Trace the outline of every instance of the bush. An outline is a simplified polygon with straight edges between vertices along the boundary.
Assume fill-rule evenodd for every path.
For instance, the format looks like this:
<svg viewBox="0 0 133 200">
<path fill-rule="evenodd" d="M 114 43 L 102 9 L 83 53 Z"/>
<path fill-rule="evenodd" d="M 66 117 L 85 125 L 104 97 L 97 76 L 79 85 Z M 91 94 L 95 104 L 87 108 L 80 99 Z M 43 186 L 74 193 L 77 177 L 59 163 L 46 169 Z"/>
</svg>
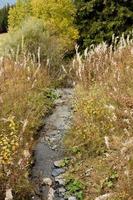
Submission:
<svg viewBox="0 0 133 200">
<path fill-rule="evenodd" d="M 45 61 L 49 60 L 49 63 L 56 66 L 60 61 L 62 58 L 63 48 L 59 39 L 54 36 L 51 35 L 45 26 L 42 20 L 35 18 L 31 17 L 22 23 L 19 29 L 15 31 L 9 32 L 5 42 L 2 44 L 2 48 L 5 49 L 5 54 L 11 54 L 11 52 L 15 58 L 16 54 L 20 54 L 25 51 L 27 53 L 29 53 L 37 58 L 38 56 L 38 49 L 40 49 L 40 55 L 41 61 Z"/>
</svg>

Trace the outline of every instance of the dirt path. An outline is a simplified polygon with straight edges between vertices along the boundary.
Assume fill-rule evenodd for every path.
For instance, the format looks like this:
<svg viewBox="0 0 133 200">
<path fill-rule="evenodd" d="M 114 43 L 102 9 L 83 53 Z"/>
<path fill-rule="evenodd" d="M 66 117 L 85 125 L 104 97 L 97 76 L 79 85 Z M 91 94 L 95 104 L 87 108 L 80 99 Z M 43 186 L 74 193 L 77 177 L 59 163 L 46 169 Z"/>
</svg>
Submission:
<svg viewBox="0 0 133 200">
<path fill-rule="evenodd" d="M 73 91 L 73 89 L 57 89 L 56 92 L 58 94 L 59 98 L 55 102 L 55 108 L 52 113 L 49 117 L 45 119 L 45 125 L 41 131 L 40 133 L 40 137 L 37 143 L 34 156 L 35 162 L 32 171 L 32 177 L 36 187 L 36 195 L 32 196 L 34 200 L 62 200 L 66 199 L 65 196 L 65 181 L 63 177 L 63 174 L 66 170 L 66 168 L 61 166 L 63 162 L 64 156 L 64 149 L 62 140 L 63 140 L 64 135 L 68 130 L 70 127 L 71 120 L 72 114 L 72 106 L 71 102 Z"/>
</svg>

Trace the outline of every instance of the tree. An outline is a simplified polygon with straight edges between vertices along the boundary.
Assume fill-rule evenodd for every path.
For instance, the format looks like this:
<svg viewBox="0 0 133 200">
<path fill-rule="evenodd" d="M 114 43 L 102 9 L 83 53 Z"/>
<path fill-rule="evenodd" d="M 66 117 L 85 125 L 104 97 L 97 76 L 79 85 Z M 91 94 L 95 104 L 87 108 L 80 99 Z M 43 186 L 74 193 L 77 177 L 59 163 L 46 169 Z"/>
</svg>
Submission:
<svg viewBox="0 0 133 200">
<path fill-rule="evenodd" d="M 133 5 L 132 1 L 128 0 L 76 0 L 75 4 L 77 8 L 76 23 L 79 29 L 79 33 L 80 37 L 78 41 L 79 45 L 82 46 L 83 49 L 87 47 L 92 44 L 97 44 L 103 41 L 106 41 L 110 43 L 113 34 L 114 34 L 119 37 L 124 31 L 126 35 L 127 34 L 132 30 L 133 20 Z"/>
<path fill-rule="evenodd" d="M 4 33 L 7 32 L 8 26 L 8 19 L 9 5 L 8 5 L 4 6 L 4 7 L 0 9 L 0 33 Z"/>
<path fill-rule="evenodd" d="M 27 17 L 32 16 L 41 19 L 47 27 L 51 35 L 55 35 L 59 37 L 62 42 L 63 47 L 67 46 L 67 47 L 71 45 L 75 40 L 78 36 L 78 32 L 74 25 L 74 19 L 76 11 L 75 7 L 71 0 L 17 0 L 16 6 L 10 10 L 9 15 L 9 26 L 10 30 L 13 30 L 19 27 L 21 24 Z"/>
<path fill-rule="evenodd" d="M 15 30 L 18 29 L 23 21 L 31 15 L 31 11 L 30 2 L 29 0 L 17 0 L 16 5 L 13 7 L 11 9 L 10 7 L 8 20 L 9 30 L 13 31 L 11 30 Z"/>
</svg>

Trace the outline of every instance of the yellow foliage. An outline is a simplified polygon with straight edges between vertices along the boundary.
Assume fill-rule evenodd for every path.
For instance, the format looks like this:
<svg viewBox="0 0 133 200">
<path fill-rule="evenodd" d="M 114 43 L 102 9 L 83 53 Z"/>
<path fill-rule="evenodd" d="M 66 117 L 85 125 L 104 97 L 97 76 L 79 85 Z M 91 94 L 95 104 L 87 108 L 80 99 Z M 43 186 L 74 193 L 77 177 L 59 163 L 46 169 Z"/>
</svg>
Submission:
<svg viewBox="0 0 133 200">
<path fill-rule="evenodd" d="M 52 36 L 53 35 L 58 36 L 58 38 L 62 41 L 62 45 L 64 45 L 64 47 L 70 48 L 73 43 L 78 37 L 78 32 L 75 26 L 74 25 L 74 19 L 76 11 L 75 7 L 71 0 L 57 0 L 59 1 L 53 0 L 30 0 L 26 1 L 17 1 L 16 5 L 15 7 L 10 9 L 9 16 L 9 29 L 12 30 L 20 27 L 23 21 L 30 16 L 32 16 L 43 20 L 45 26 L 46 26 Z"/>
</svg>

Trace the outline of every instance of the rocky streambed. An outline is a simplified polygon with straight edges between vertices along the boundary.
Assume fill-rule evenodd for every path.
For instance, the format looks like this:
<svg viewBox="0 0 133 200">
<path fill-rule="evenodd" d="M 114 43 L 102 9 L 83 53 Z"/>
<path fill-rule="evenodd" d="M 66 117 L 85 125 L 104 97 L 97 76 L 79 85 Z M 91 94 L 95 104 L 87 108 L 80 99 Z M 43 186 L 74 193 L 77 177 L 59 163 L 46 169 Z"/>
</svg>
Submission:
<svg viewBox="0 0 133 200">
<path fill-rule="evenodd" d="M 32 179 L 35 186 L 35 193 L 32 199 L 37 200 L 75 200 L 77 199 L 73 196 L 67 196 L 66 193 L 64 174 L 65 173 L 67 169 L 64 164 L 64 155 L 65 149 L 63 145 L 63 140 L 64 136 L 69 129 L 71 125 L 72 111 L 72 101 L 71 103 L 73 93 L 73 89 L 57 89 L 56 92 L 59 97 L 55 102 L 55 107 L 52 114 L 48 116 L 45 120 L 45 125 L 40 132 L 40 137 L 37 142 L 37 144 L 34 151 L 34 165 L 32 169 Z"/>
</svg>

